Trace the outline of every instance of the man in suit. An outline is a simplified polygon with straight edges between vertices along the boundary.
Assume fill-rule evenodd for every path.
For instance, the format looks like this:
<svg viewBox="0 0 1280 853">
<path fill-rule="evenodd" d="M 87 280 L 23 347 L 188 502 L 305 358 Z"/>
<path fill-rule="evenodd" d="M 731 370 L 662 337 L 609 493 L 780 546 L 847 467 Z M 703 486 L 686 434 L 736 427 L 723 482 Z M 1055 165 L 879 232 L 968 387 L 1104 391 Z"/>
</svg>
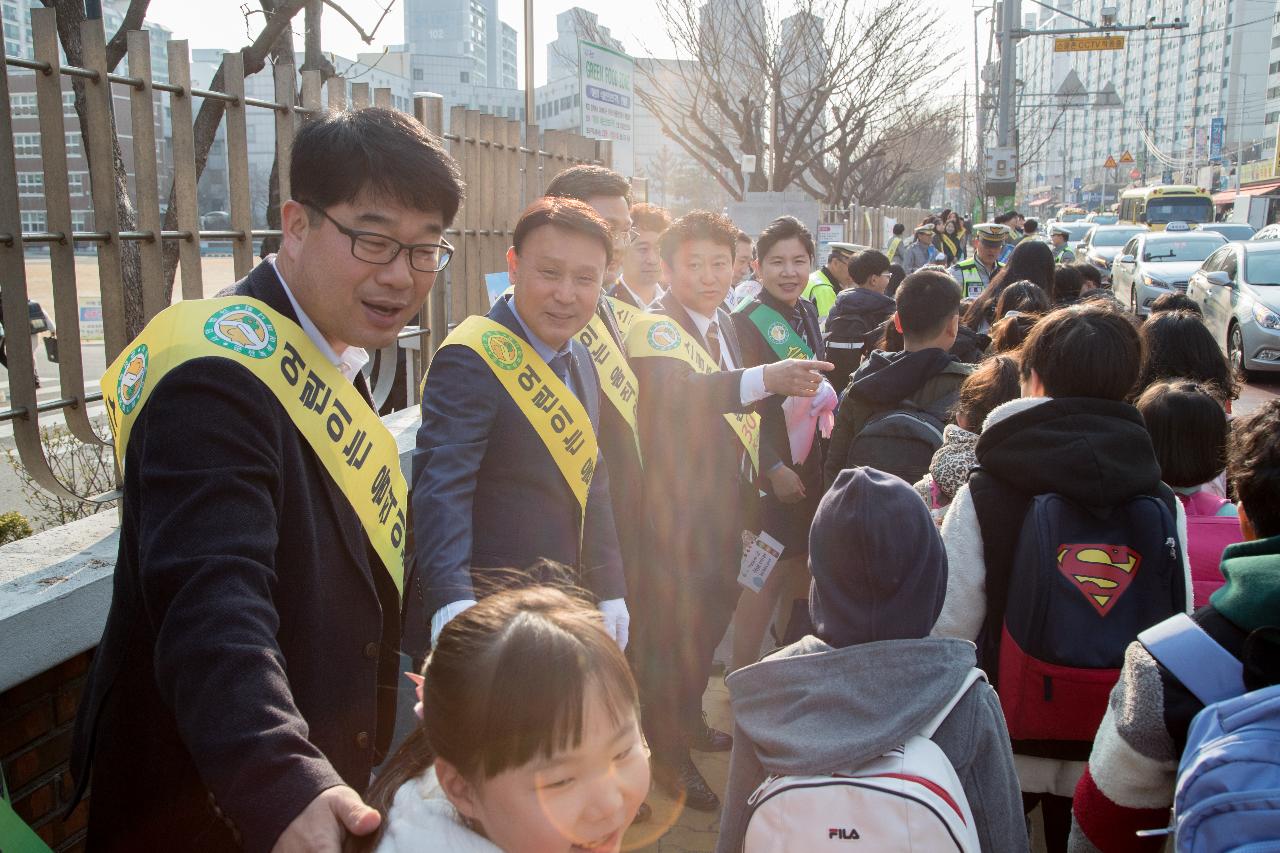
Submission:
<svg viewBox="0 0 1280 853">
<path fill-rule="evenodd" d="M 629 621 L 606 467 L 594 460 L 583 507 L 552 450 L 552 444 L 530 416 L 478 352 L 455 338 L 456 332 L 436 354 L 427 379 L 413 465 L 413 500 L 418 568 L 423 580 L 433 642 L 445 624 L 482 596 L 511 581 L 510 573 L 491 570 L 524 568 L 541 557 L 581 568 L 583 584 L 597 596 L 608 629 L 625 648 Z M 497 301 L 486 317 L 527 345 L 583 407 L 591 423 L 575 427 L 594 436 L 600 421 L 599 383 L 589 351 L 574 338 L 592 319 L 605 270 L 613 259 L 610 227 L 587 205 L 572 199 L 544 198 L 531 205 L 518 222 L 507 258 L 513 293 Z"/>
<path fill-rule="evenodd" d="M 622 273 L 617 283 L 609 291 L 609 295 L 642 311 L 656 310 L 660 307 L 659 301 L 664 292 L 661 282 L 661 259 L 658 246 L 661 235 L 670 223 L 671 217 L 663 208 L 647 203 L 636 203 L 631 206 L 630 216 L 635 235 L 623 254 Z"/>
<path fill-rule="evenodd" d="M 199 356 L 164 372 L 132 422 L 126 449 L 119 548 L 111 606 L 77 721 L 72 766 L 81 792 L 93 773 L 87 844 L 93 850 L 339 850 L 346 834 L 367 835 L 381 820 L 359 798 L 392 738 L 399 659 L 401 605 L 392 566 L 379 557 L 353 502 L 362 496 L 344 494 L 280 397 L 241 363 L 229 358 Z M 300 129 L 293 146 L 290 179 L 294 198 L 282 205 L 282 247 L 229 292 L 261 301 L 296 340 L 308 339 L 328 365 L 311 364 L 373 407 L 359 372 L 369 348 L 386 347 L 419 310 L 450 252 L 442 237 L 459 206 L 462 189 L 458 167 L 417 122 L 398 112 L 373 108 L 317 118 Z"/>
<path fill-rule="evenodd" d="M 692 761 L 688 749 L 725 750 L 732 744 L 728 735 L 708 727 L 701 705 L 714 653 L 736 605 L 743 529 L 748 524 L 756 490 L 748 451 L 724 415 L 747 412 L 771 394 L 813 396 L 819 387 L 825 362 L 791 359 L 747 369 L 730 316 L 719 308 L 731 284 L 738 229 L 725 216 L 698 210 L 674 222 L 660 241 L 664 272 L 672 284 L 660 311 L 720 369 L 702 374 L 679 357 L 638 357 L 638 348 L 631 355 L 640 386 L 640 430 L 648 514 L 655 529 L 652 599 L 639 604 L 651 616 L 638 624 L 636 661 L 646 735 L 652 748 L 655 780 L 694 809 L 713 811 L 720 802 Z"/>
</svg>

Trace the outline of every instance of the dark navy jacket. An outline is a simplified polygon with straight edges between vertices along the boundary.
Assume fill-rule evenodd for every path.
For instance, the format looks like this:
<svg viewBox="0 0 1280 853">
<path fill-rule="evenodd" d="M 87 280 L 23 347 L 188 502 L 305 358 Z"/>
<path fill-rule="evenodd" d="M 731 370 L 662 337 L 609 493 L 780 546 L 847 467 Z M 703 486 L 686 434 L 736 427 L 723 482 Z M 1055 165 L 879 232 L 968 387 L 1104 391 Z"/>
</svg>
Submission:
<svg viewBox="0 0 1280 853">
<path fill-rule="evenodd" d="M 296 815 L 324 789 L 346 783 L 362 794 L 393 733 L 399 662 L 400 608 L 396 589 L 375 556 L 356 514 L 272 392 L 242 366 L 222 357 L 190 360 L 162 377 L 132 428 L 126 459 L 118 556 L 107 623 L 91 669 L 77 723 L 72 770 L 82 790 L 92 766 L 88 845 L 91 850 L 267 851 Z M 271 264 L 262 263 L 231 291 L 259 299 L 290 319 L 297 318 Z"/>
<path fill-rule="evenodd" d="M 603 600 L 624 597 L 625 588 L 605 465 L 599 460 L 590 486 L 585 529 L 579 547 L 580 511 L 577 500 L 536 431 L 479 355 L 466 346 L 453 345 L 438 350 L 431 365 L 422 402 L 422 421 L 413 458 L 412 504 L 415 521 L 417 567 L 426 595 L 426 618 L 448 603 L 477 596 L 473 583 L 473 570 L 502 568 L 521 569 L 541 557 L 581 568 L 583 585 Z M 575 339 L 571 344 L 582 402 L 595 428 L 599 425 L 600 401 L 598 381 L 589 351 Z M 486 315 L 527 341 L 523 328 L 504 297 Z"/>
</svg>

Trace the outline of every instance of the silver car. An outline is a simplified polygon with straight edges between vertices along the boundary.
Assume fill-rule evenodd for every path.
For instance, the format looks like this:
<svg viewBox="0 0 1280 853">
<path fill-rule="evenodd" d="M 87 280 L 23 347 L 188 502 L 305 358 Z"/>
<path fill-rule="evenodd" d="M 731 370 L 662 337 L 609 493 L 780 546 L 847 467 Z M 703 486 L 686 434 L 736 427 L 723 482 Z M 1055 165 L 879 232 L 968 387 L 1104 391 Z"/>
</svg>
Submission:
<svg viewBox="0 0 1280 853">
<path fill-rule="evenodd" d="M 1163 294 L 1173 291 L 1186 292 L 1190 277 L 1213 251 L 1228 241 L 1217 233 L 1185 230 L 1142 233 L 1130 239 L 1112 263 L 1112 291 L 1117 300 L 1128 307 L 1136 316 L 1147 317 L 1153 302 Z"/>
<path fill-rule="evenodd" d="M 1146 226 L 1123 225 L 1096 225 L 1089 230 L 1076 251 L 1077 260 L 1090 263 L 1101 272 L 1105 281 L 1110 279 L 1112 262 L 1126 243 L 1133 237 L 1148 232 Z"/>
<path fill-rule="evenodd" d="M 1280 371 L 1280 241 L 1232 242 L 1214 251 L 1190 279 L 1187 296 L 1201 306 L 1205 323 L 1227 354 L 1233 366 L 1247 378 L 1250 372 Z"/>
</svg>

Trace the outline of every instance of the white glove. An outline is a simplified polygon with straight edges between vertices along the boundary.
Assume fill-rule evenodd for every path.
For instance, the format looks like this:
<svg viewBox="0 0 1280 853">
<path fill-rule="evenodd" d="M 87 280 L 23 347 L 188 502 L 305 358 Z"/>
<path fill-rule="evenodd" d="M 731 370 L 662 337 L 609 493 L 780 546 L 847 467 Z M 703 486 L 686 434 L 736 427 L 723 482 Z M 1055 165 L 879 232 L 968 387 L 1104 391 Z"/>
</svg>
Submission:
<svg viewBox="0 0 1280 853">
<path fill-rule="evenodd" d="M 629 639 L 629 630 L 630 614 L 623 598 L 600 601 L 599 608 L 603 616 L 605 630 L 618 644 L 621 649 L 625 650 Z"/>
<path fill-rule="evenodd" d="M 450 603 L 438 609 L 431 618 L 431 645 L 434 647 L 444 626 L 454 618 L 476 604 L 476 600 L 465 599 Z"/>
</svg>

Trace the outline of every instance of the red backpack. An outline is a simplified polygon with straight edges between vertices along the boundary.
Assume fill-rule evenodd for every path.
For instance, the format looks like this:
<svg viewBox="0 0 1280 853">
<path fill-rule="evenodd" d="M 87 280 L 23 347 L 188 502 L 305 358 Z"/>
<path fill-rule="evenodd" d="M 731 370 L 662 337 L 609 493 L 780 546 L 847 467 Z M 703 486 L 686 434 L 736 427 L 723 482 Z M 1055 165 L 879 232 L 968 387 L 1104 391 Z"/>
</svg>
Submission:
<svg viewBox="0 0 1280 853">
<path fill-rule="evenodd" d="M 1144 494 L 1114 507 L 1085 507 L 1055 493 L 1035 496 L 1025 516 L 1014 553 L 998 656 L 998 692 L 1016 753 L 1066 759 L 1086 759 L 1122 665 L 1126 648 L 1144 630 L 1185 609 L 1185 578 L 1172 502 Z"/>
<path fill-rule="evenodd" d="M 1220 570 L 1221 557 L 1225 547 L 1243 540 L 1237 516 L 1219 516 L 1218 512 L 1231 502 L 1206 491 L 1201 491 L 1188 495 L 1178 494 L 1187 516 L 1187 550 L 1191 568 L 1195 608 L 1208 604 L 1210 595 L 1225 582 Z"/>
</svg>

